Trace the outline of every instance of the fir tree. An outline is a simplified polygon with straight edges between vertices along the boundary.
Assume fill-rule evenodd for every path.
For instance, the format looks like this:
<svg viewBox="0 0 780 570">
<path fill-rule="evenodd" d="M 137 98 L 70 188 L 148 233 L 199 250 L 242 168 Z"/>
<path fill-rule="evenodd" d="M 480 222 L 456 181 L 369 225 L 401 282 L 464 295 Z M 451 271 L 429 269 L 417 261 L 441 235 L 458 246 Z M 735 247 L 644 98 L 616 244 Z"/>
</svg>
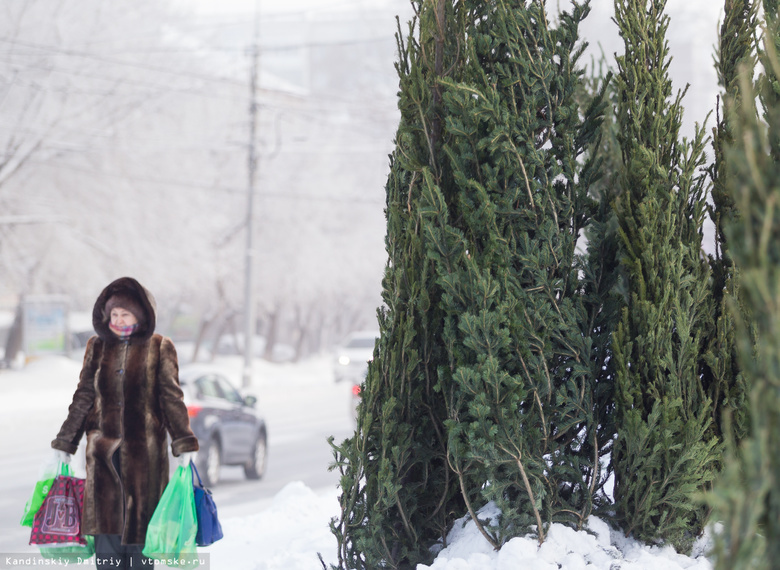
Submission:
<svg viewBox="0 0 780 570">
<path fill-rule="evenodd" d="M 599 90 L 607 89 L 601 98 L 610 110 L 605 113 L 600 133 L 590 153 L 598 159 L 599 177 L 593 180 L 590 191 L 593 202 L 593 213 L 586 229 L 587 253 L 580 261 L 583 286 L 583 300 L 587 314 L 585 334 L 591 337 L 591 358 L 590 362 L 593 391 L 594 415 L 598 419 L 600 427 L 597 431 L 597 447 L 602 457 L 607 457 L 611 454 L 616 432 L 614 411 L 615 403 L 615 381 L 614 360 L 612 356 L 612 341 L 620 310 L 621 300 L 616 287 L 619 275 L 619 242 L 617 220 L 612 206 L 614 199 L 620 192 L 620 169 L 621 157 L 618 139 L 618 128 L 613 110 L 617 108 L 617 92 L 611 72 L 604 72 L 605 61 L 603 57 L 597 70 L 593 69 L 583 85 L 586 90 L 586 101 L 591 99 Z M 605 515 L 612 510 L 612 500 L 601 493 L 595 498 Z M 601 481 L 609 480 L 612 474 L 611 462 L 604 461 L 606 469 L 601 475 Z"/>
<path fill-rule="evenodd" d="M 668 48 L 665 36 L 668 25 L 664 0 L 617 0 L 616 18 L 625 46 L 625 54 L 618 58 L 618 126 L 622 157 L 621 192 L 614 203 L 621 241 L 621 274 L 624 304 L 613 340 L 616 389 L 617 438 L 612 459 L 615 473 L 615 511 L 623 530 L 644 541 L 666 540 L 681 550 L 687 550 L 705 523 L 705 515 L 696 498 L 713 477 L 719 453 L 716 439 L 711 436 L 711 403 L 700 380 L 702 346 L 706 331 L 710 328 L 708 270 L 701 251 L 705 182 L 702 172 L 704 137 L 700 128 L 692 141 L 679 141 L 683 92 L 673 98 L 668 69 Z"/>
<path fill-rule="evenodd" d="M 383 308 L 379 314 L 380 337 L 362 390 L 355 435 L 335 448 L 336 466 L 341 473 L 341 516 L 331 523 L 339 544 L 339 568 L 412 568 L 433 558 L 429 546 L 444 539 L 454 518 L 462 515 L 464 505 L 447 461 L 446 411 L 436 371 L 447 362 L 442 343 L 444 315 L 441 306 L 442 289 L 429 254 L 420 208 L 421 195 L 432 185 L 448 186 L 449 175 L 442 163 L 442 132 L 441 79 L 459 73 L 462 30 L 455 29 L 459 21 L 449 0 L 413 2 L 417 17 L 410 23 L 405 44 L 399 27 L 398 38 L 400 59 L 396 66 L 400 80 L 399 105 L 401 116 L 386 189 L 387 249 L 388 261 L 383 282 Z"/>
<path fill-rule="evenodd" d="M 508 538 L 535 527 L 541 543 L 550 522 L 559 521 L 581 529 L 591 511 L 595 492 L 601 487 L 599 460 L 602 449 L 592 383 L 590 343 L 574 249 L 592 210 L 589 187 L 599 172 L 596 159 L 581 161 L 597 136 L 603 105 L 597 96 L 580 116 L 577 97 L 582 75 L 577 63 L 584 46 L 578 44 L 578 27 L 590 8 L 576 2 L 571 13 L 561 13 L 557 27 L 550 24 L 543 1 L 524 2 L 467 2 L 466 64 L 460 81 L 444 80 L 445 144 L 443 148 L 454 187 L 429 184 L 423 196 L 424 227 L 433 247 L 430 256 L 435 261 L 445 317 L 444 337 L 448 361 L 440 370 L 440 387 L 447 404 L 448 459 L 461 488 L 466 507 L 487 540 L 497 548 Z M 502 514 L 496 521 L 479 521 L 476 507 L 493 500 Z"/>
<path fill-rule="evenodd" d="M 598 175 L 597 160 L 583 158 L 595 145 L 603 105 L 596 99 L 580 113 L 577 28 L 589 9 L 579 3 L 552 28 L 542 1 L 438 1 L 414 2 L 416 15 L 404 44 L 399 33 L 400 122 L 387 186 L 388 264 L 383 284 L 385 308 L 379 314 L 381 336 L 363 389 L 356 434 L 335 448 L 336 466 L 341 472 L 341 516 L 331 524 L 338 540 L 341 568 L 410 568 L 431 558 L 430 546 L 445 539 L 453 519 L 494 499 L 503 512 L 495 527 L 480 523 L 487 538 L 497 547 L 507 538 L 536 526 L 541 540 L 549 522 L 560 519 L 578 528 L 584 524 L 603 479 L 598 468 L 603 438 L 591 384 L 590 344 L 575 255 L 576 242 L 593 209 L 587 188 Z"/>
<path fill-rule="evenodd" d="M 726 467 L 710 500 L 718 520 L 724 522 L 716 546 L 716 568 L 734 570 L 776 568 L 780 555 L 780 403 L 780 215 L 780 92 L 778 88 L 780 33 L 777 2 L 767 0 L 764 4 L 765 36 L 759 55 L 763 70 L 756 87 L 751 84 L 751 66 L 746 66 L 742 71 L 739 94 L 742 102 L 732 144 L 725 149 L 726 163 L 731 174 L 727 187 L 739 214 L 728 221 L 725 228 L 731 254 L 740 277 L 740 305 L 746 310 L 739 310 L 736 303 L 731 304 L 732 314 L 738 325 L 737 332 L 739 361 L 750 389 L 750 435 L 739 443 L 730 439 Z M 757 94 L 763 113 L 760 121 L 754 103 Z"/>
</svg>

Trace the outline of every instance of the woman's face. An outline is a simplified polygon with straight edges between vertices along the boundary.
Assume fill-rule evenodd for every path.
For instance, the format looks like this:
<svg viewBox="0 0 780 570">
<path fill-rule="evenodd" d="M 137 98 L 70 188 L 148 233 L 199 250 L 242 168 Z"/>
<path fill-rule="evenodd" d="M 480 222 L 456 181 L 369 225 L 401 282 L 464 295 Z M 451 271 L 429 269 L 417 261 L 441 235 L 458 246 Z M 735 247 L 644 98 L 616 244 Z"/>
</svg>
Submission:
<svg viewBox="0 0 780 570">
<path fill-rule="evenodd" d="M 133 313 L 120 307 L 116 307 L 111 310 L 110 315 L 111 324 L 116 327 L 128 327 L 136 324 L 137 320 Z"/>
</svg>

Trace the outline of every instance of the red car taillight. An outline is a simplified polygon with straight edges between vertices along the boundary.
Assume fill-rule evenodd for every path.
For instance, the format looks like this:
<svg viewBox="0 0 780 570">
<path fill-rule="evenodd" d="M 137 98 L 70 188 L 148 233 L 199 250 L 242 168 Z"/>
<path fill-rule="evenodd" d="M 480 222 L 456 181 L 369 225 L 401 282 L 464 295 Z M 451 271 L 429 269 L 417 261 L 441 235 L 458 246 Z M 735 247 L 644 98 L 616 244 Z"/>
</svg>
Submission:
<svg viewBox="0 0 780 570">
<path fill-rule="evenodd" d="M 203 407 L 199 406 L 191 405 L 192 406 L 187 406 L 188 415 L 191 419 L 195 417 L 199 414 Z"/>
</svg>

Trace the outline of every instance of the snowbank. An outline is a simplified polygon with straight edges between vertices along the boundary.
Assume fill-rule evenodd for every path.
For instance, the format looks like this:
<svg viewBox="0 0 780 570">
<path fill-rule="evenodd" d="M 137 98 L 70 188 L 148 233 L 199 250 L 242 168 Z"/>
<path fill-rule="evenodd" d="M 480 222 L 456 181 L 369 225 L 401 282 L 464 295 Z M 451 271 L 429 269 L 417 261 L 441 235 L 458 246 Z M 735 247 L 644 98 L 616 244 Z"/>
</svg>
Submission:
<svg viewBox="0 0 780 570">
<path fill-rule="evenodd" d="M 321 554 L 327 564 L 335 564 L 337 543 L 329 528 L 329 520 L 338 513 L 338 495 L 336 489 L 319 495 L 300 482 L 291 482 L 276 495 L 270 507 L 255 515 L 223 520 L 222 525 L 225 538 L 202 551 L 210 553 L 210 570 L 308 570 L 323 569 L 317 554 Z"/>
<path fill-rule="evenodd" d="M 613 531 L 600 519 L 591 516 L 588 531 L 577 531 L 556 523 L 550 528 L 547 540 L 540 546 L 534 537 L 515 538 L 506 543 L 500 551 L 493 550 L 467 516 L 455 523 L 448 537 L 448 546 L 440 552 L 431 565 L 418 565 L 418 570 L 712 570 L 712 564 L 704 555 L 710 546 L 707 538 L 700 540 L 691 557 L 677 554 L 672 547 L 663 548 L 644 546 Z M 210 553 L 212 570 L 322 570 L 319 554 L 328 566 L 337 562 L 335 537 L 330 533 L 328 522 L 339 513 L 337 489 L 318 495 L 298 481 L 289 484 L 277 495 L 269 508 L 259 514 L 222 521 L 226 538 L 203 551 Z M 488 506 L 479 513 L 480 518 L 490 518 L 496 511 Z"/>
<path fill-rule="evenodd" d="M 694 551 L 697 555 L 690 557 L 677 554 L 672 547 L 661 548 L 644 546 L 610 529 L 608 525 L 597 517 L 590 517 L 587 531 L 577 531 L 559 524 L 551 525 L 545 542 L 540 546 L 534 537 L 520 537 L 510 540 L 499 551 L 495 552 L 468 516 L 456 522 L 448 537 L 448 547 L 442 550 L 431 566 L 419 565 L 418 570 L 654 570 L 712 570 L 712 563 L 701 554 L 709 550 L 709 541 L 706 537 L 698 542 Z M 479 519 L 490 519 L 498 514 L 493 506 L 489 505 L 478 513 Z"/>
</svg>

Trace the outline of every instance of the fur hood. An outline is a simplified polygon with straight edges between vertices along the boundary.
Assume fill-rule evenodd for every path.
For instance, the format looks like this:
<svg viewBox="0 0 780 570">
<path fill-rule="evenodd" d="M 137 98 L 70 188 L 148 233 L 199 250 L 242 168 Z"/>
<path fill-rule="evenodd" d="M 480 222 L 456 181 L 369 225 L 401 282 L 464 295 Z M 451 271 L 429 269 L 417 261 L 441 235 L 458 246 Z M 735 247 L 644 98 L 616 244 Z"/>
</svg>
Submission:
<svg viewBox="0 0 780 570">
<path fill-rule="evenodd" d="M 92 321 L 94 329 L 99 337 L 106 342 L 118 342 L 117 337 L 111 331 L 108 325 L 110 320 L 105 310 L 106 304 L 113 295 L 124 295 L 133 298 L 141 308 L 145 315 L 139 327 L 130 339 L 131 343 L 145 342 L 154 334 L 156 323 L 156 303 L 151 293 L 136 280 L 130 277 L 121 277 L 108 285 L 99 295 L 93 308 Z"/>
</svg>

